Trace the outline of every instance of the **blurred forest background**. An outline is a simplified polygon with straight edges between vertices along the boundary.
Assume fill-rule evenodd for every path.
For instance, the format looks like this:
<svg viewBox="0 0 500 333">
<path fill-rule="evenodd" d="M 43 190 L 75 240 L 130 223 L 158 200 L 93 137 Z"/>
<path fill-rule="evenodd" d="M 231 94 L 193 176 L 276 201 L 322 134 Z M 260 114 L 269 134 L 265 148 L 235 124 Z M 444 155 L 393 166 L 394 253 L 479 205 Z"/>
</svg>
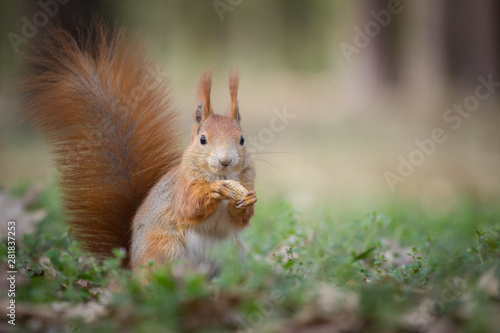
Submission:
<svg viewBox="0 0 500 333">
<path fill-rule="evenodd" d="M 415 200 L 432 214 L 441 214 L 453 209 L 462 195 L 481 201 L 497 197 L 500 189 L 500 112 L 499 87 L 454 129 L 443 119 L 448 109 L 474 95 L 480 76 L 500 82 L 500 4 L 497 0 L 305 1 L 296 0 L 120 1 L 95 1 L 61 0 L 55 16 L 71 29 L 74 17 L 87 22 L 95 11 L 111 22 L 115 20 L 143 37 L 149 50 L 168 75 L 176 105 L 182 112 L 182 128 L 188 141 L 198 75 L 206 65 L 214 70 L 213 104 L 216 112 L 225 112 L 229 99 L 226 82 L 230 68 L 239 68 L 241 75 L 239 100 L 247 138 L 255 138 L 257 151 L 273 153 L 260 155 L 265 161 L 258 161 L 257 191 L 260 199 L 280 195 L 301 209 L 307 209 L 323 203 L 331 207 L 372 204 L 394 198 Z M 43 16 L 36 16 L 49 1 L 0 1 L 0 185 L 10 186 L 26 179 L 44 184 L 54 178 L 46 148 L 23 120 L 16 82 L 23 77 L 22 54 L 29 51 L 30 38 L 19 44 L 17 53 L 11 42 L 14 35 L 23 36 L 23 24 Z M 429 139 L 434 128 L 442 128 L 447 136 L 403 182 L 398 182 L 391 188 L 387 181 L 387 171 L 397 176 L 402 157 L 407 160 L 418 147 L 414 141 Z M 278 129 L 272 126 L 277 113 L 290 115 Z"/>
</svg>

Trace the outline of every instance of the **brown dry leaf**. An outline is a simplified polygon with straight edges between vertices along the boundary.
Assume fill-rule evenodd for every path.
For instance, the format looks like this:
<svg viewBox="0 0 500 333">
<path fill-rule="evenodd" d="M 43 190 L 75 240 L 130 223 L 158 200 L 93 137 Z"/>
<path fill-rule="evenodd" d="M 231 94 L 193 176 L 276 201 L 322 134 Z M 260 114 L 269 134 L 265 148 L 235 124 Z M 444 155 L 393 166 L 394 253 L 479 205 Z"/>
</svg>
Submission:
<svg viewBox="0 0 500 333">
<path fill-rule="evenodd" d="M 69 321 L 71 319 L 79 317 L 83 318 L 83 319 L 86 324 L 90 323 L 94 321 L 98 318 L 106 315 L 108 311 L 104 305 L 96 301 L 88 301 L 90 302 L 77 304 L 72 306 L 68 303 L 62 302 L 56 302 L 52 303 L 52 307 L 56 313 L 57 311 L 61 317 Z"/>
<path fill-rule="evenodd" d="M 78 317 L 82 317 L 87 324 L 102 316 L 106 315 L 107 311 L 104 305 L 94 301 L 89 301 L 91 302 L 74 305 L 66 302 L 54 302 L 49 305 L 32 305 L 24 303 L 16 303 L 16 318 L 26 320 L 28 327 L 33 331 L 44 331 L 60 327 L 69 323 L 71 319 Z"/>
<path fill-rule="evenodd" d="M 326 332 L 330 333 L 343 332 L 357 332 L 363 325 L 363 321 L 358 317 L 354 311 L 343 310 L 334 312 L 328 315 L 320 312 L 314 304 L 306 307 L 295 317 L 293 321 L 288 324 L 286 329 L 282 332 L 305 333 L 303 332 L 312 333 Z"/>
<path fill-rule="evenodd" d="M 90 281 L 88 280 L 80 279 L 75 282 L 75 283 L 83 289 L 84 289 L 88 290 L 90 287 Z"/>
<path fill-rule="evenodd" d="M 290 325 L 289 327 L 284 329 L 282 332 L 287 333 L 334 333 L 357 332 L 363 326 L 361 321 L 359 321 L 356 319 L 353 321 L 346 317 L 341 317 L 333 319 L 335 321 L 330 321 L 320 322 L 312 324 L 306 325 L 300 325 L 294 326 L 295 324 Z"/>
<path fill-rule="evenodd" d="M 16 320 L 21 320 L 26 322 L 31 331 L 42 331 L 53 330 L 69 324 L 71 320 L 79 317 L 83 318 L 84 322 L 87 324 L 92 322 L 103 316 L 107 315 L 109 311 L 106 306 L 109 302 L 110 297 L 106 297 L 106 293 L 104 291 L 99 299 L 99 302 L 95 301 L 73 305 L 67 302 L 53 302 L 50 304 L 36 305 L 25 303 L 20 303 L 16 302 Z"/>
<path fill-rule="evenodd" d="M 16 321 L 21 320 L 26 320 L 27 326 L 33 331 L 41 331 L 50 327 L 54 327 L 54 323 L 58 327 L 61 323 L 57 313 L 45 305 L 33 305 L 24 303 L 20 303 L 16 302 Z"/>
<path fill-rule="evenodd" d="M 500 295 L 499 293 L 500 289 L 500 282 L 498 278 L 495 274 L 496 270 L 496 267 L 494 267 L 488 271 L 481 276 L 478 282 L 477 288 L 480 290 L 484 291 L 487 295 L 494 298 L 498 298 Z"/>
<path fill-rule="evenodd" d="M 185 301 L 181 306 L 182 325 L 186 330 L 191 331 L 199 329 L 206 329 L 212 327 L 236 328 L 239 323 L 236 309 L 240 301 L 240 297 L 235 294 L 224 293 L 217 296 L 203 299 L 197 299 Z"/>
<path fill-rule="evenodd" d="M 387 238 L 381 239 L 381 243 L 389 248 L 384 254 L 384 255 L 388 260 L 387 264 L 392 265 L 396 267 L 410 264 L 413 260 L 413 258 L 407 254 L 412 252 L 412 247 L 401 247 L 397 241 Z"/>
<path fill-rule="evenodd" d="M 427 329 L 424 331 L 427 333 L 458 333 L 463 332 L 460 328 L 449 319 L 447 318 L 440 318 L 435 321 L 429 324 Z"/>
<path fill-rule="evenodd" d="M 330 313 L 341 310 L 354 311 L 356 310 L 359 304 L 359 296 L 355 293 L 351 291 L 346 290 L 342 290 L 334 286 L 325 284 L 319 288 L 318 292 L 319 296 L 317 302 L 321 310 L 326 313 Z"/>
<path fill-rule="evenodd" d="M 0 191 L 0 220 L 5 221 L 9 221 L 13 220 L 16 221 L 16 239 L 20 239 L 23 234 L 33 232 L 36 226 L 47 214 L 45 210 L 28 211 L 27 207 L 36 203 L 38 199 L 41 189 L 41 185 L 36 185 L 27 190 L 25 194 L 22 198 L 13 198 L 8 195 L 8 190 L 5 189 Z M 1 223 L 1 234 L 7 234 L 7 223 Z"/>
<path fill-rule="evenodd" d="M 359 304 L 359 296 L 354 292 L 343 290 L 331 285 L 325 284 L 318 289 L 318 296 L 316 300 L 302 309 L 295 317 L 293 321 L 294 322 L 286 332 L 337 332 L 356 331 L 361 327 L 362 321 L 356 316 L 356 310 Z"/>
</svg>

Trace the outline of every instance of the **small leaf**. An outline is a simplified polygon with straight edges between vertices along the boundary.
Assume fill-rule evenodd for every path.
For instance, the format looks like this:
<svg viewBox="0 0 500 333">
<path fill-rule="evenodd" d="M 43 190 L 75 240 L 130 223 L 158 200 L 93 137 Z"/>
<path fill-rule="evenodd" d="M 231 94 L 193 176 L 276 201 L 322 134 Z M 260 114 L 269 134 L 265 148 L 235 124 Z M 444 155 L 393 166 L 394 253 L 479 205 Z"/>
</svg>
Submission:
<svg viewBox="0 0 500 333">
<path fill-rule="evenodd" d="M 357 255 L 353 258 L 353 262 L 363 259 L 367 258 L 376 248 L 377 247 L 372 247 Z"/>
<path fill-rule="evenodd" d="M 293 259 L 289 259 L 285 264 L 283 267 L 286 269 L 287 269 L 291 268 L 294 264 L 294 260 Z"/>
<path fill-rule="evenodd" d="M 48 251 L 45 254 L 52 262 L 57 261 L 59 261 L 58 260 L 60 253 L 58 249 L 52 249 Z"/>
</svg>

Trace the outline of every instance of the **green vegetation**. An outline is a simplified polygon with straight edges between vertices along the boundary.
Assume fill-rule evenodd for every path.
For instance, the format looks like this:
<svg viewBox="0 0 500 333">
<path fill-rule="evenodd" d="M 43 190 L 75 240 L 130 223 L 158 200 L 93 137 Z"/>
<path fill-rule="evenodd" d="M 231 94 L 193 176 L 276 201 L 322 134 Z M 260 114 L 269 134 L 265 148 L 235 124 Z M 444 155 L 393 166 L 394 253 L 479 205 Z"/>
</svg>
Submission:
<svg viewBox="0 0 500 333">
<path fill-rule="evenodd" d="M 96 332 L 222 332 L 312 332 L 314 328 L 322 332 L 348 331 L 353 332 L 418 332 L 450 330 L 454 332 L 488 332 L 498 328 L 499 303 L 500 243 L 500 213 L 496 206 L 486 207 L 466 199 L 449 215 L 431 219 L 417 207 L 403 206 L 385 207 L 376 212 L 342 214 L 320 209 L 314 214 L 299 214 L 289 204 L 278 201 L 259 202 L 256 216 L 243 236 L 248 247 L 247 259 L 243 262 L 232 248 L 224 247 L 214 255 L 221 261 L 221 273 L 210 281 L 202 274 L 177 263 L 167 267 L 153 267 L 150 284 L 143 285 L 139 277 L 119 267 L 124 253 L 117 249 L 113 258 L 100 263 L 84 254 L 72 239 L 63 221 L 55 189 L 49 188 L 41 193 L 35 206 L 27 210 L 44 208 L 48 214 L 37 226 L 35 232 L 23 234 L 17 241 L 17 259 L 16 328 L 27 331 Z M 0 247 L 2 271 L 7 271 L 7 247 L 5 239 Z M 24 185 L 10 195 L 21 196 L 28 186 Z"/>
</svg>

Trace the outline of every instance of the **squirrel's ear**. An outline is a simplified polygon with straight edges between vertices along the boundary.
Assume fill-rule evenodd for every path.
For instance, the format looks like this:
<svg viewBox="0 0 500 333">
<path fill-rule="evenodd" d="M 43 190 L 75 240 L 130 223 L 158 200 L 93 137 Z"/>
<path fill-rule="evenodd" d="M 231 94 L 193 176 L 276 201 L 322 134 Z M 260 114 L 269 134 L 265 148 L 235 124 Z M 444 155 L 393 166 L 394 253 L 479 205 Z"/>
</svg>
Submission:
<svg viewBox="0 0 500 333">
<path fill-rule="evenodd" d="M 201 123 L 204 119 L 204 110 L 203 112 L 204 107 L 204 103 L 202 100 L 198 106 L 197 106 L 195 111 L 193 115 L 193 117 L 196 122 L 196 123 L 201 124 Z"/>
<path fill-rule="evenodd" d="M 210 99 L 212 80 L 212 74 L 210 70 L 204 70 L 201 75 L 199 82 L 198 91 L 198 97 L 201 101 L 197 107 L 193 116 L 196 122 L 200 123 L 205 120 L 213 113 L 211 108 Z"/>
<path fill-rule="evenodd" d="M 227 115 L 228 116 L 234 119 L 239 123 L 241 118 L 240 116 L 238 103 L 237 96 L 239 81 L 239 74 L 237 70 L 233 70 L 230 74 L 229 79 L 229 89 L 231 100 L 231 105 Z"/>
</svg>

